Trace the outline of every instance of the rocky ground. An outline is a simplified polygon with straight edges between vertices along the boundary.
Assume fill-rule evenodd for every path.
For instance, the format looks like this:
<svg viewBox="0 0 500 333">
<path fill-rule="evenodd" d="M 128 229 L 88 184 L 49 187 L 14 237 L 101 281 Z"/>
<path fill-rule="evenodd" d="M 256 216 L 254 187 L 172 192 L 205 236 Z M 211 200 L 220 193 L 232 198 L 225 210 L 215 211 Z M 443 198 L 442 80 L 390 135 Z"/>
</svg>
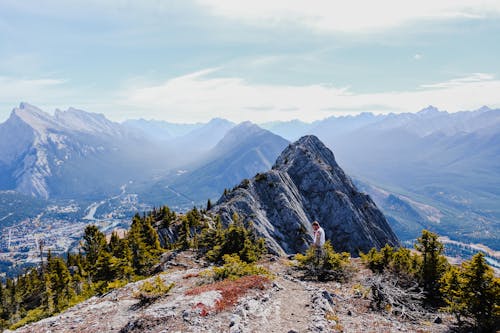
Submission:
<svg viewBox="0 0 500 333">
<path fill-rule="evenodd" d="M 232 332 L 283 332 L 288 333 L 297 332 L 449 332 L 452 324 L 450 316 L 439 313 L 429 314 L 420 320 L 414 321 L 404 320 L 393 315 L 375 312 L 370 309 L 370 290 L 365 284 L 371 272 L 363 268 L 356 259 L 353 260 L 356 271 L 353 277 L 348 283 L 305 281 L 301 278 L 301 273 L 292 268 L 292 262 L 283 258 L 270 258 L 262 263 L 276 276 L 261 289 L 249 289 L 235 305 L 219 311 L 215 310 L 215 304 L 225 296 L 218 290 L 210 290 L 196 294 L 189 293 L 207 280 L 199 273 L 206 269 L 201 262 L 197 261 L 192 253 L 186 252 L 178 255 L 167 263 L 165 272 L 159 274 L 165 283 L 175 283 L 174 287 L 166 296 L 148 304 L 142 304 L 134 295 L 144 281 L 132 283 L 99 297 L 94 297 L 69 309 L 58 315 L 20 328 L 15 332 L 83 332 L 87 333 L 116 332 Z"/>
</svg>

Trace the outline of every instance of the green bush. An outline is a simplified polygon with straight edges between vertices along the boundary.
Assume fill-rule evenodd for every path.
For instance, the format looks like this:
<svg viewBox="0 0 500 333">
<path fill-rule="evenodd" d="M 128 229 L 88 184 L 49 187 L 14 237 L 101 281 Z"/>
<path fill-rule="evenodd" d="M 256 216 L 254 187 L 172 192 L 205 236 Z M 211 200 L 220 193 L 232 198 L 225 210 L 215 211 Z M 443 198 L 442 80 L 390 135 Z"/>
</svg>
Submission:
<svg viewBox="0 0 500 333">
<path fill-rule="evenodd" d="M 329 280 L 344 281 L 348 279 L 352 272 L 352 268 L 350 264 L 350 254 L 346 252 L 340 253 L 335 252 L 331 244 L 329 240 L 322 246 L 322 252 L 317 251 L 314 247 L 309 248 L 304 255 L 298 254 L 294 257 L 298 262 L 298 268 L 304 270 L 307 276 L 313 277 L 314 276 L 321 280 Z"/>
<path fill-rule="evenodd" d="M 220 267 L 213 267 L 211 276 L 214 280 L 235 279 L 239 278 L 243 276 L 254 275 L 263 275 L 268 276 L 270 275 L 269 271 L 264 268 L 253 263 L 249 263 L 242 261 L 238 255 L 234 254 L 230 255 L 224 255 L 223 259 L 224 265 Z"/>
<path fill-rule="evenodd" d="M 143 282 L 138 291 L 134 293 L 134 297 L 140 299 L 141 303 L 149 303 L 155 300 L 164 296 L 173 288 L 175 284 L 173 283 L 166 285 L 163 281 L 160 276 L 156 276 L 153 282 L 147 281 Z"/>
<path fill-rule="evenodd" d="M 398 248 L 397 250 L 386 244 L 379 252 L 374 247 L 366 254 L 360 253 L 361 261 L 373 272 L 379 274 L 386 271 L 396 276 L 400 279 L 400 283 L 404 283 L 414 281 L 416 280 L 421 269 L 421 256 L 417 254 L 413 254 L 410 249 L 404 248 Z"/>
<path fill-rule="evenodd" d="M 28 311 L 26 315 L 20 320 L 14 324 L 9 329 L 14 330 L 30 323 L 38 321 L 42 319 L 50 316 L 51 314 L 46 311 L 42 308 L 35 308 L 35 309 Z"/>
</svg>

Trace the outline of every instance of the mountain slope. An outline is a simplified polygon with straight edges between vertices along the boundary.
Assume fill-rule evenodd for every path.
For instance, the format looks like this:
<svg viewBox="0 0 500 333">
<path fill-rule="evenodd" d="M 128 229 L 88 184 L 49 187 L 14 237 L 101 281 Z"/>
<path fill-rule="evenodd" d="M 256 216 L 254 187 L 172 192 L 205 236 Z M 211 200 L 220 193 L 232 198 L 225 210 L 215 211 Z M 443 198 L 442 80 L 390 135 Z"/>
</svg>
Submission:
<svg viewBox="0 0 500 333">
<path fill-rule="evenodd" d="M 157 199 L 166 201 L 170 206 L 183 205 L 190 208 L 195 203 L 205 203 L 208 198 L 215 200 L 227 188 L 233 187 L 242 179 L 251 177 L 259 172 L 269 169 L 275 159 L 288 143 L 286 140 L 249 122 L 244 122 L 234 127 L 206 154 L 207 158 L 197 163 L 193 170 L 171 177 L 167 180 L 157 183 L 152 190 L 148 191 L 150 194 L 156 192 Z"/>
<path fill-rule="evenodd" d="M 150 174 L 149 168 L 144 168 L 149 162 L 151 156 L 161 151 L 158 147 L 134 134 L 119 124 L 110 121 L 103 116 L 74 109 L 63 111 L 57 110 L 53 116 L 27 103 L 21 103 L 20 107 L 13 110 L 8 120 L 0 125 L 0 190 L 14 190 L 21 193 L 45 199 L 53 197 L 69 197 L 73 199 L 94 193 L 113 193 L 122 185 L 138 175 L 140 169 L 147 169 L 141 173 L 147 178 Z"/>
<path fill-rule="evenodd" d="M 225 223 L 229 223 L 234 213 L 252 221 L 258 234 L 266 239 L 270 248 L 277 253 L 295 253 L 303 251 L 310 245 L 311 221 L 318 220 L 324 228 L 327 239 L 331 240 L 335 250 L 346 251 L 357 256 L 360 250 L 367 251 L 372 247 L 379 248 L 387 243 L 395 245 L 399 242 L 382 214 L 368 196 L 357 191 L 353 184 L 336 162 L 333 154 L 323 143 L 313 136 L 305 136 L 284 150 L 270 171 L 260 174 L 249 180 L 245 180 L 237 187 L 220 198 L 213 210 Z"/>
</svg>

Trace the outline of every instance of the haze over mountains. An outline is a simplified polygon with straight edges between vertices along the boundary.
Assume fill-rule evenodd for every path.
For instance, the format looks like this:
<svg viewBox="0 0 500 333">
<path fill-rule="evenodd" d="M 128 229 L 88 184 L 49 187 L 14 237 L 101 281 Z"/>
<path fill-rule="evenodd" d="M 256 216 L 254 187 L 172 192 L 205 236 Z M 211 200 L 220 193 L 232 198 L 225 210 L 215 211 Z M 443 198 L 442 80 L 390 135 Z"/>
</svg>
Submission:
<svg viewBox="0 0 500 333">
<path fill-rule="evenodd" d="M 108 120 L 104 116 L 73 109 L 57 111 L 52 115 L 23 102 L 0 127 L 0 225 L 5 226 L 38 217 L 42 220 L 47 217 L 82 221 L 119 219 L 126 220 L 132 213 L 165 203 L 177 210 L 190 208 L 194 205 L 205 205 L 208 198 L 214 203 L 226 188 L 231 189 L 245 179 L 269 169 L 288 143 L 305 134 L 314 134 L 333 151 L 338 162 L 360 190 L 367 192 L 382 210 L 401 240 L 414 239 L 424 227 L 456 240 L 484 243 L 496 250 L 500 248 L 499 232 L 500 228 L 500 110 L 492 110 L 485 107 L 475 111 L 448 113 L 429 107 L 417 113 L 378 115 L 363 113 L 356 116 L 332 117 L 309 124 L 298 121 L 265 123 L 260 126 L 247 122 L 238 125 L 223 119 L 215 119 L 205 124 L 176 124 L 152 120 L 130 120 L 120 124 Z M 18 204 L 30 208 L 19 209 Z"/>
</svg>

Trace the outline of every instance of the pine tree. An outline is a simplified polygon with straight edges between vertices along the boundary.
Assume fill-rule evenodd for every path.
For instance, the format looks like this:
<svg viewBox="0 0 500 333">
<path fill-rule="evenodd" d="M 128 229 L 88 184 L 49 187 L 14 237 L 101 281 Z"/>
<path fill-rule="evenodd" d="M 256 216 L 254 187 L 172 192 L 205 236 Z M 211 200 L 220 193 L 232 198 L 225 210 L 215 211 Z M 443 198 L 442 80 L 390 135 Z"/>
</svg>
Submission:
<svg viewBox="0 0 500 333">
<path fill-rule="evenodd" d="M 462 290 L 464 299 L 468 313 L 474 318 L 477 326 L 481 329 L 487 331 L 493 328 L 494 322 L 500 320 L 500 279 L 495 277 L 492 269 L 487 264 L 483 253 L 479 252 L 469 261 L 463 264 L 463 283 Z"/>
<path fill-rule="evenodd" d="M 130 247 L 132 260 L 132 266 L 136 274 L 143 276 L 148 275 L 153 265 L 157 263 L 159 259 L 159 255 L 161 251 L 157 234 L 151 226 L 151 224 L 145 226 L 142 224 L 147 224 L 146 219 L 142 219 L 136 215 L 134 218 L 127 237 L 128 243 Z"/>
<path fill-rule="evenodd" d="M 99 231 L 98 227 L 94 225 L 90 225 L 85 228 L 83 239 L 82 249 L 85 251 L 86 267 L 91 277 L 95 275 L 97 262 L 101 253 L 101 252 L 105 250 L 107 245 L 105 235 Z"/>
<path fill-rule="evenodd" d="M 419 273 L 419 277 L 422 285 L 426 293 L 426 300 L 431 304 L 435 304 L 439 303 L 441 297 L 440 292 L 440 280 L 447 267 L 447 259 L 442 255 L 443 251 L 443 246 L 438 239 L 438 235 L 427 230 L 423 230 L 421 237 L 418 238 L 415 247 L 422 255 L 422 264 Z"/>
<path fill-rule="evenodd" d="M 69 305 L 69 301 L 75 294 L 71 286 L 71 276 L 65 263 L 61 258 L 57 257 L 53 257 L 47 262 L 48 266 L 48 275 L 50 276 L 51 284 L 51 289 L 53 293 L 55 310 L 60 311 L 64 309 Z"/>
<path fill-rule="evenodd" d="M 42 306 L 47 314 L 53 314 L 55 309 L 54 302 L 53 298 L 54 296 L 51 285 L 50 277 L 49 274 L 45 274 L 44 277 L 44 293 Z"/>
<path fill-rule="evenodd" d="M 459 325 L 462 325 L 462 319 L 467 313 L 466 309 L 467 307 L 465 294 L 463 289 L 463 285 L 462 270 L 459 268 L 454 266 L 450 266 L 441 279 L 441 288 L 440 290 L 443 296 L 446 305 L 443 309 L 448 312 L 452 313 L 456 318 Z"/>
</svg>

